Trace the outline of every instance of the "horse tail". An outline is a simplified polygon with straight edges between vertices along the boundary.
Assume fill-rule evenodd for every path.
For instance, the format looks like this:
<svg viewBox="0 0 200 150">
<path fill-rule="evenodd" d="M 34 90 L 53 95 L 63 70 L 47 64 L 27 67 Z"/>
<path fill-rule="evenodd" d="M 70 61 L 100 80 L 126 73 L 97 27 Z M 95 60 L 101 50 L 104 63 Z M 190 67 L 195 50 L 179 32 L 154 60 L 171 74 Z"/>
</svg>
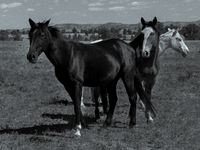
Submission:
<svg viewBox="0 0 200 150">
<path fill-rule="evenodd" d="M 135 75 L 134 79 L 134 83 L 136 90 L 138 93 L 140 98 L 143 102 L 145 105 L 146 103 L 146 107 L 151 111 L 149 112 L 153 113 L 154 116 L 156 116 L 156 113 L 157 111 L 153 105 L 150 100 L 150 96 L 145 92 L 142 86 L 141 81 L 138 75 Z"/>
</svg>

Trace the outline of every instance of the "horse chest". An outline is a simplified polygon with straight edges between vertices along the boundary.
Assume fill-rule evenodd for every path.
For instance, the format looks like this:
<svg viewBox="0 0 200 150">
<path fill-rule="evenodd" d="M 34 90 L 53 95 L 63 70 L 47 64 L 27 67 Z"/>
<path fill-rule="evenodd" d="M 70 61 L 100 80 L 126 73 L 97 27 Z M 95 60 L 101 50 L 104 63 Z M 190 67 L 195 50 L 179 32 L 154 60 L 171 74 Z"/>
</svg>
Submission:
<svg viewBox="0 0 200 150">
<path fill-rule="evenodd" d="M 158 73 L 158 69 L 154 66 L 150 67 L 138 68 L 138 69 L 140 73 L 140 75 L 143 79 L 144 80 L 150 80 L 155 78 Z"/>
</svg>

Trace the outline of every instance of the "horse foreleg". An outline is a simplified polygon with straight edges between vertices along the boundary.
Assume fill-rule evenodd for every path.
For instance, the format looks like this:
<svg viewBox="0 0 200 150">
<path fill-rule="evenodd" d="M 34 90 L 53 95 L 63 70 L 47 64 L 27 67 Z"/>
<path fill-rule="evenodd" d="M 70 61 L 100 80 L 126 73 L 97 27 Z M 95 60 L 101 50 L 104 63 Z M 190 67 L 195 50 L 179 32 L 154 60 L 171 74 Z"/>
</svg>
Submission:
<svg viewBox="0 0 200 150">
<path fill-rule="evenodd" d="M 68 92 L 73 101 L 74 106 L 74 110 L 76 117 L 76 130 L 75 135 L 80 136 L 81 136 L 80 130 L 82 129 L 82 125 L 85 125 L 85 121 L 84 121 L 80 106 L 81 97 L 82 85 L 78 83 L 73 83 L 71 84 L 65 84 L 64 86 L 65 88 Z"/>
<path fill-rule="evenodd" d="M 103 106 L 103 110 L 104 114 L 107 114 L 108 112 L 108 106 L 107 93 L 106 87 L 100 87 L 101 98 Z"/>
<path fill-rule="evenodd" d="M 84 109 L 85 107 L 83 100 L 84 91 L 84 87 L 82 87 L 82 91 L 81 102 L 81 108 Z"/>
<path fill-rule="evenodd" d="M 156 79 L 155 77 L 152 81 L 148 82 L 145 81 L 144 83 L 145 91 L 150 97 L 150 101 L 151 99 L 151 93 L 156 80 Z M 151 113 L 150 112 L 147 108 L 146 106 L 145 108 L 145 116 L 147 119 L 147 124 L 149 122 L 153 122 L 153 118 L 151 117 Z"/>
<path fill-rule="evenodd" d="M 99 104 L 98 99 L 100 94 L 100 90 L 98 89 L 101 87 L 93 87 L 92 89 L 91 87 L 92 101 L 96 102 L 95 103 L 95 115 L 96 119 L 100 119 L 99 110 Z"/>
<path fill-rule="evenodd" d="M 145 112 L 145 105 L 140 98 L 138 99 L 139 103 L 139 108 L 144 110 Z M 142 82 L 142 86 L 143 84 L 145 82 Z M 144 89 L 144 86 L 143 87 Z"/>
</svg>

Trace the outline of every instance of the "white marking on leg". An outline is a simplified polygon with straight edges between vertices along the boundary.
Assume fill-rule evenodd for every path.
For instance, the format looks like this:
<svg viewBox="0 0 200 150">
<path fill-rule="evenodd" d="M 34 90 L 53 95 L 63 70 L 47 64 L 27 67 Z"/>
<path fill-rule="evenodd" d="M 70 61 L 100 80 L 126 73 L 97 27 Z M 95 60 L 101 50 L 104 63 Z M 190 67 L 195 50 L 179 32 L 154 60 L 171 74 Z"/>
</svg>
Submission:
<svg viewBox="0 0 200 150">
<path fill-rule="evenodd" d="M 76 130 L 75 135 L 77 136 L 81 136 L 80 130 L 82 129 L 81 123 L 80 125 L 76 125 Z"/>
<path fill-rule="evenodd" d="M 82 87 L 82 91 L 81 102 L 81 107 L 84 108 L 85 108 L 85 106 L 83 102 L 84 89 L 84 87 Z"/>
<path fill-rule="evenodd" d="M 139 102 L 144 111 L 145 111 L 145 106 L 143 102 L 139 99 Z"/>
<path fill-rule="evenodd" d="M 151 114 L 149 110 L 145 107 L 145 116 L 147 119 L 147 123 L 153 122 L 153 117 L 152 119 Z"/>
</svg>

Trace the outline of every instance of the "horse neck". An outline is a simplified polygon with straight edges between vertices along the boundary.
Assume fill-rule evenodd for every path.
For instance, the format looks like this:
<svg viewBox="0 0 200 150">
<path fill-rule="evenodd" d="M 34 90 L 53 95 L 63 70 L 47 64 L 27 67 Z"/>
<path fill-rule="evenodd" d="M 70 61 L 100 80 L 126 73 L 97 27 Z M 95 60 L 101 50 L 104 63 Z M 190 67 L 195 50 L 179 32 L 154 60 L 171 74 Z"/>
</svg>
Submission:
<svg viewBox="0 0 200 150">
<path fill-rule="evenodd" d="M 140 33 L 137 37 L 136 35 L 136 38 L 132 41 L 129 43 L 134 50 L 136 51 L 137 48 L 142 46 L 142 41 L 141 43 L 142 39 L 141 41 L 142 36 L 141 38 L 142 35 Z"/>
<path fill-rule="evenodd" d="M 69 59 L 66 57 L 71 55 L 66 53 L 70 51 L 67 50 L 63 51 L 63 48 L 67 49 L 66 48 L 68 47 L 65 40 L 60 37 L 58 38 L 52 38 L 51 36 L 50 40 L 47 50 L 46 49 L 45 53 L 47 57 L 55 67 L 57 66 L 61 66 L 62 63 L 61 62 L 64 56 L 65 57 L 67 58 L 65 59 Z"/>
<path fill-rule="evenodd" d="M 167 36 L 162 37 L 160 38 L 159 47 L 159 57 L 169 48 L 171 47 L 170 41 L 171 43 L 171 38 Z"/>
</svg>

